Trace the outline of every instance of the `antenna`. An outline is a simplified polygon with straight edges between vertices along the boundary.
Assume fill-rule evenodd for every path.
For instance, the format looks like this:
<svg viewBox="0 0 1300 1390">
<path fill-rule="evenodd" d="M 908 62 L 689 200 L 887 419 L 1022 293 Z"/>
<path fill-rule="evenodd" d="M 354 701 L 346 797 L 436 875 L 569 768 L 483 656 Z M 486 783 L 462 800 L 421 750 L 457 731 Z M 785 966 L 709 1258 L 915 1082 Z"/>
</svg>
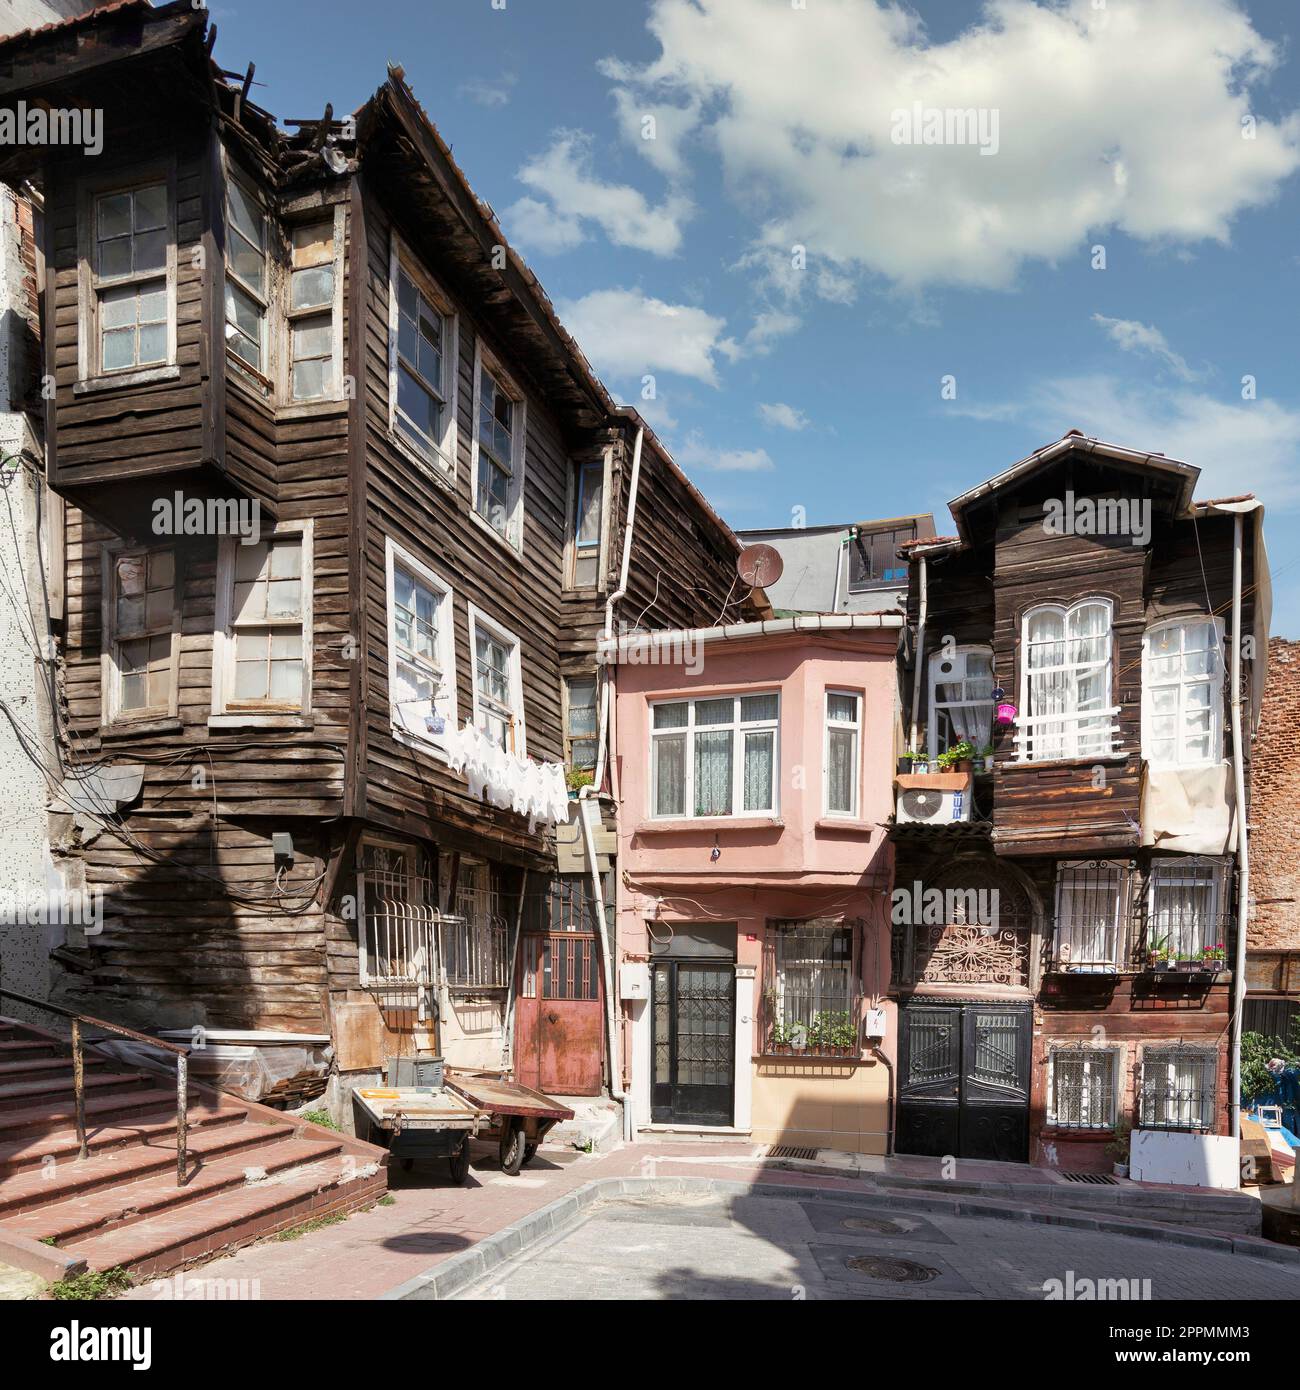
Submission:
<svg viewBox="0 0 1300 1390">
<path fill-rule="evenodd" d="M 779 580 L 783 571 L 783 561 L 778 551 L 768 544 L 755 544 L 745 548 L 738 557 L 736 565 L 738 576 L 752 589 L 763 589 Z"/>
</svg>

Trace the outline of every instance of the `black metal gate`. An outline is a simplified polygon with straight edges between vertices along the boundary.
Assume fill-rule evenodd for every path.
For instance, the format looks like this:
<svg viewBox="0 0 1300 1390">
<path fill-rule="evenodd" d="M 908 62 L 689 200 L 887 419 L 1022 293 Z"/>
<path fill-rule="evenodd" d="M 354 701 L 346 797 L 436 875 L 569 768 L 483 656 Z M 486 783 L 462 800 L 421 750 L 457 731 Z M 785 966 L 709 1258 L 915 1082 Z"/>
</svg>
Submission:
<svg viewBox="0 0 1300 1390">
<path fill-rule="evenodd" d="M 733 1125 L 735 1037 L 735 966 L 668 960 L 654 963 L 652 1027 L 653 1075 L 651 1105 L 653 1122 L 727 1126 Z"/>
<path fill-rule="evenodd" d="M 902 1011 L 897 1138 L 897 1151 L 904 1153 L 1022 1162 L 1027 1160 L 1029 1081 L 1033 1013 L 1028 1005 L 991 1003 L 911 1004 Z"/>
</svg>

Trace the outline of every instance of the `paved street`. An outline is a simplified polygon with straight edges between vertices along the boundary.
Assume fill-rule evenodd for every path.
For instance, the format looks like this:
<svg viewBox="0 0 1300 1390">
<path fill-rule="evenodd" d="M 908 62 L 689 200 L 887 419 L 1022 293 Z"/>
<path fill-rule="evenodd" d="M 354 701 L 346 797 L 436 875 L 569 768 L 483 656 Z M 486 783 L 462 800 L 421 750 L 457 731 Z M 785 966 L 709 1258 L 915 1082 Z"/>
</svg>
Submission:
<svg viewBox="0 0 1300 1390">
<path fill-rule="evenodd" d="M 470 1299 L 806 1300 L 827 1299 L 1044 1299 L 1053 1279 L 1078 1296 L 1097 1292 L 1083 1281 L 1111 1281 L 1106 1290 L 1125 1299 L 1293 1300 L 1300 1296 L 1300 1267 L 1105 1234 L 930 1213 L 874 1212 L 820 1201 L 801 1201 L 794 1197 L 745 1196 L 730 1199 L 634 1198 L 600 1203 L 588 1219 L 538 1250 L 519 1257 L 461 1296 Z"/>
</svg>

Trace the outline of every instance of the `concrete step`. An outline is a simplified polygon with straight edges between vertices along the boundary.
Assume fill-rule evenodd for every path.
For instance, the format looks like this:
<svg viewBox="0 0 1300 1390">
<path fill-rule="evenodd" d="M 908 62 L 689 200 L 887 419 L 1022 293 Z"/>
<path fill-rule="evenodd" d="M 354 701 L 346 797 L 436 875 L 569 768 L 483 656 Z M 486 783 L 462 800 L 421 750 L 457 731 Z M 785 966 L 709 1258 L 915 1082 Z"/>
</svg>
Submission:
<svg viewBox="0 0 1300 1390">
<path fill-rule="evenodd" d="M 154 1173 L 130 1181 L 118 1183 L 49 1206 L 4 1217 L 4 1228 L 39 1241 L 52 1240 L 62 1248 L 75 1241 L 110 1229 L 115 1230 L 155 1219 L 218 1194 L 247 1185 L 250 1170 L 272 1175 L 322 1162 L 342 1152 L 342 1140 L 332 1145 L 310 1140 L 295 1139 L 290 1128 L 287 1138 L 278 1136 L 230 1156 L 190 1164 L 187 1183 L 177 1186 L 174 1171 Z"/>
<path fill-rule="evenodd" d="M 66 1078 L 57 1076 L 51 1079 L 35 1079 L 0 1083 L 0 1112 L 28 1109 L 33 1098 L 45 1097 L 51 1106 L 75 1105 L 70 1070 Z M 157 1077 L 146 1073 L 116 1072 L 86 1074 L 84 1084 L 88 1100 L 92 1094 L 98 1096 L 143 1089 L 157 1082 Z"/>
<path fill-rule="evenodd" d="M 267 1235 L 329 1214 L 372 1203 L 387 1190 L 387 1173 L 381 1168 L 358 1168 L 354 1155 L 342 1154 L 318 1163 L 313 1163 L 161 1212 L 149 1219 L 73 1240 L 59 1247 L 62 1253 L 85 1259 L 91 1271 L 121 1267 L 140 1277 L 160 1274 L 213 1256 Z"/>
<path fill-rule="evenodd" d="M 114 1094 L 87 1097 L 85 1109 L 88 1129 L 105 1125 L 116 1128 L 123 1120 L 152 1115 L 164 1108 L 175 1109 L 176 1090 L 156 1088 L 157 1078 L 149 1077 L 151 1085 Z M 75 1125 L 75 1106 L 71 1095 L 59 1095 L 46 1105 L 32 1104 L 16 1109 L 0 1110 L 0 1150 L 24 1137 L 74 1129 Z M 192 1090 L 191 1097 L 198 1097 Z"/>
<path fill-rule="evenodd" d="M 124 1142 L 116 1147 L 95 1149 L 84 1162 L 75 1158 L 75 1135 L 72 1154 L 36 1169 L 15 1170 L 0 1179 L 0 1222 L 7 1222 L 11 1214 L 26 1213 L 70 1199 L 83 1197 L 99 1188 L 136 1181 L 154 1174 L 168 1175 L 174 1182 L 176 1157 L 174 1124 L 157 1126 L 159 1132 L 138 1142 Z M 271 1125 L 245 1121 L 236 1114 L 233 1122 L 195 1125 L 192 1120 L 186 1137 L 190 1172 L 197 1172 L 203 1165 L 293 1136 L 293 1124 Z"/>
<path fill-rule="evenodd" d="M 16 1039 L 10 1034 L 0 1033 L 0 1061 L 28 1057 L 50 1057 L 59 1055 L 60 1049 L 56 1043 L 41 1038 Z"/>
</svg>

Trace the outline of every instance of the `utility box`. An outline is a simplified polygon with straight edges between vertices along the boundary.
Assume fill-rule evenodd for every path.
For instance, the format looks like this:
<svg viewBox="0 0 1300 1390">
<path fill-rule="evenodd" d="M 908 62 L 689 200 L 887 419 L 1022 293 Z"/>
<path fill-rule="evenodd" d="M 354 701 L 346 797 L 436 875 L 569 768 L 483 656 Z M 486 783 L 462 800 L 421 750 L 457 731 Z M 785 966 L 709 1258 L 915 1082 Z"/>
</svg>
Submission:
<svg viewBox="0 0 1300 1390">
<path fill-rule="evenodd" d="M 619 972 L 619 985 L 620 999 L 626 1001 L 645 1000 L 649 998 L 650 988 L 650 974 L 648 962 L 628 962 L 621 964 Z"/>
<path fill-rule="evenodd" d="M 869 1039 L 884 1039 L 886 1032 L 886 1014 L 883 1008 L 873 1007 L 866 1010 L 864 1029 L 865 1036 Z"/>
</svg>

